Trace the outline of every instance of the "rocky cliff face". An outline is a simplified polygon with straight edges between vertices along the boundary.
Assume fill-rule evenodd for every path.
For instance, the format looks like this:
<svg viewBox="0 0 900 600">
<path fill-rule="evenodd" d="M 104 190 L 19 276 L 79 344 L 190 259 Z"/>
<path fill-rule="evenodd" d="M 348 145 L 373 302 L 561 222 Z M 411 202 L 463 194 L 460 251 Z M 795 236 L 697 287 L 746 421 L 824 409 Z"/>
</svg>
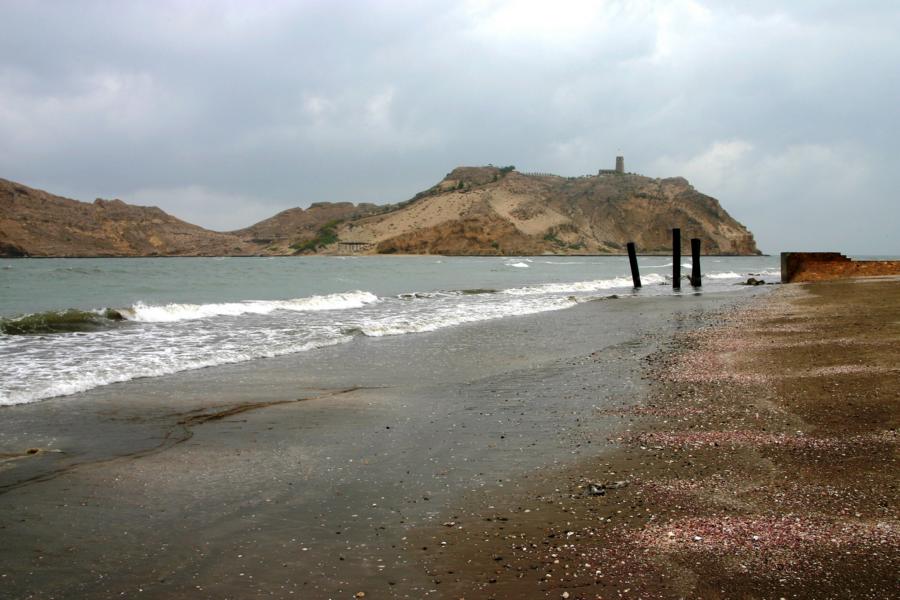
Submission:
<svg viewBox="0 0 900 600">
<path fill-rule="evenodd" d="M 628 174 L 615 174 L 570 178 L 547 175 L 527 175 L 491 167 L 465 167 L 456 169 L 437 185 L 390 212 L 357 220 L 343 225 L 339 231 L 340 239 L 371 243 L 376 252 L 466 254 L 571 254 L 622 253 L 628 241 L 635 241 L 640 252 L 655 253 L 670 252 L 670 229 L 680 226 L 686 249 L 692 236 L 702 239 L 704 254 L 759 254 L 752 234 L 725 211 L 716 199 L 698 192 L 683 178 L 657 179 Z"/>
<path fill-rule="evenodd" d="M 345 203 L 316 203 L 306 209 L 292 208 L 245 229 L 224 233 L 210 231 L 175 218 L 155 207 L 133 206 L 117 200 L 86 203 L 63 198 L 0 179 L 0 256 L 143 256 L 200 255 L 285 255 L 299 253 L 337 253 L 347 248 L 335 242 L 363 243 L 368 253 L 496 254 L 501 255 L 622 253 L 628 241 L 635 241 L 641 253 L 669 253 L 670 228 L 681 227 L 686 252 L 691 237 L 701 237 L 705 254 L 759 254 L 751 233 L 726 213 L 715 199 L 698 192 L 683 178 L 655 179 L 626 173 L 573 178 L 544 175 L 529 175 L 494 167 L 459 167 L 433 187 L 398 205 L 382 206 Z"/>
</svg>

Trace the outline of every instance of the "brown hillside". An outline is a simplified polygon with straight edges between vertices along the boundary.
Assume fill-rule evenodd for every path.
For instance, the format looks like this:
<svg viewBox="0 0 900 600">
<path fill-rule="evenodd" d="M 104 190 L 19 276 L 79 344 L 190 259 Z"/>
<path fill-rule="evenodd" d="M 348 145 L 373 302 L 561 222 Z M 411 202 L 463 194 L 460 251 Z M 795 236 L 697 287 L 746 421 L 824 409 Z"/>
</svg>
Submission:
<svg viewBox="0 0 900 600">
<path fill-rule="evenodd" d="M 290 246 L 315 238 L 321 228 L 328 224 L 362 217 L 384 209 L 374 204 L 361 203 L 357 205 L 347 202 L 336 203 L 318 202 L 310 205 L 307 209 L 293 208 L 281 212 L 270 218 L 243 229 L 230 232 L 246 242 L 254 245 L 264 254 L 291 254 L 295 251 Z"/>
<path fill-rule="evenodd" d="M 574 178 L 506 172 L 494 167 L 462 167 L 456 169 L 438 184 L 392 211 L 348 222 L 338 228 L 340 240 L 370 243 L 373 252 L 388 253 L 492 254 L 533 254 L 552 253 L 569 254 L 620 253 L 628 241 L 635 241 L 640 252 L 669 252 L 670 229 L 679 226 L 687 249 L 690 237 L 702 238 L 704 254 L 759 254 L 752 234 L 726 212 L 715 199 L 698 192 L 684 178 L 654 179 L 637 175 L 613 173 Z"/>
<path fill-rule="evenodd" d="M 130 205 L 118 200 L 97 200 L 93 203 L 86 203 L 57 196 L 0 178 L 0 256 L 122 256 L 250 254 L 256 249 L 233 235 L 213 232 L 177 219 L 157 208 Z"/>
<path fill-rule="evenodd" d="M 130 205 L 118 200 L 83 203 L 0 179 L 0 256 L 98 256 L 285 255 L 301 252 L 339 253 L 349 248 L 336 242 L 355 242 L 367 245 L 355 250 L 370 253 L 459 254 L 597 254 L 622 252 L 627 241 L 635 241 L 641 253 L 668 253 L 671 227 L 681 227 L 686 250 L 690 237 L 701 237 L 705 254 L 759 254 L 751 232 L 727 214 L 715 199 L 698 192 L 683 178 L 654 179 L 637 175 L 617 173 L 568 178 L 551 175 L 530 175 L 493 167 L 459 167 L 433 187 L 400 204 L 385 206 L 344 203 L 316 203 L 306 209 L 292 208 L 244 229 L 226 233 L 210 231 L 175 218 L 157 208 Z"/>
</svg>

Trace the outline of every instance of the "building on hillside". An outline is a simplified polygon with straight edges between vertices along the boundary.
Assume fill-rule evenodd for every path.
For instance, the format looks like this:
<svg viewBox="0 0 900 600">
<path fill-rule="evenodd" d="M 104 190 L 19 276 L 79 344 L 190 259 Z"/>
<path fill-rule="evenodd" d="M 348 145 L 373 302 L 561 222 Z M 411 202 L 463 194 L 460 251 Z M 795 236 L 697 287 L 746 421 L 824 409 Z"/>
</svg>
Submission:
<svg viewBox="0 0 900 600">
<path fill-rule="evenodd" d="M 614 169 L 601 169 L 598 171 L 598 175 L 613 174 L 624 174 L 624 156 L 616 156 L 615 167 Z"/>
</svg>

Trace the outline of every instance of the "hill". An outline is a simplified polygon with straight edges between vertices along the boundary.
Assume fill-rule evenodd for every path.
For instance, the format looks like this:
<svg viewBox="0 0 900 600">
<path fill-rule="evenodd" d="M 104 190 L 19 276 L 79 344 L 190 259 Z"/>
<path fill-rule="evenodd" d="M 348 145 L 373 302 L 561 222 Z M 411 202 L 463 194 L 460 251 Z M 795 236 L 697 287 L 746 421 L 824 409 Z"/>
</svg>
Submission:
<svg viewBox="0 0 900 600">
<path fill-rule="evenodd" d="M 383 206 L 345 203 L 314 203 L 308 209 L 292 208 L 244 229 L 224 233 L 211 231 L 176 218 L 155 207 L 134 206 L 118 200 L 100 200 L 87 204 L 0 179 L 0 256 L 174 256 L 332 254 L 353 250 L 357 252 L 470 255 L 598 254 L 623 252 L 627 241 L 635 241 L 641 253 L 665 253 L 670 250 L 669 229 L 680 226 L 685 244 L 692 237 L 701 237 L 705 254 L 759 254 L 751 233 L 723 209 L 716 199 L 698 192 L 683 178 L 654 179 L 638 175 L 606 171 L 594 176 L 566 177 L 544 174 L 522 174 L 511 168 L 483 167 L 458 167 L 432 187 L 399 204 Z"/>
<path fill-rule="evenodd" d="M 384 207 L 364 203 L 357 205 L 348 202 L 336 203 L 318 202 L 310 205 L 307 209 L 293 208 L 281 212 L 270 218 L 243 229 L 231 233 L 248 243 L 257 247 L 258 251 L 268 254 L 292 254 L 306 243 L 317 238 L 321 229 L 331 224 L 331 228 L 343 221 L 355 219 L 382 211 Z"/>
<path fill-rule="evenodd" d="M 596 176 L 574 177 L 522 174 L 508 168 L 486 167 L 462 167 L 454 170 L 435 186 L 387 212 L 343 223 L 336 230 L 338 239 L 370 244 L 374 253 L 491 254 L 526 255 L 547 253 L 580 254 L 622 253 L 628 241 L 635 241 L 640 252 L 661 253 L 670 251 L 670 228 L 680 227 L 685 244 L 692 237 L 702 238 L 704 254 L 759 254 L 752 234 L 724 210 L 716 199 L 698 192 L 683 178 L 656 179 L 632 174 L 605 172 Z"/>
<path fill-rule="evenodd" d="M 53 256 L 70 257 L 93 256 L 221 255 L 252 254 L 257 248 L 232 235 L 210 231 L 178 219 L 157 208 L 131 205 L 119 200 L 97 200 L 91 204 L 61 197 L 0 178 L 0 256 Z"/>
</svg>

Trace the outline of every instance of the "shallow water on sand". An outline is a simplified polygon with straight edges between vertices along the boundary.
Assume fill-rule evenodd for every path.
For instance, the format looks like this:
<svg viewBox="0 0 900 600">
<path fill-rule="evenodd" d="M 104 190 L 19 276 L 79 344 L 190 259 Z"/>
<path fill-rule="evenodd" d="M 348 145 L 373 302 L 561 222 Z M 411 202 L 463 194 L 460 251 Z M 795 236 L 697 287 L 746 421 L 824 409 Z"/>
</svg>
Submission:
<svg viewBox="0 0 900 600">
<path fill-rule="evenodd" d="M 478 527 L 460 500 L 466 495 L 492 489 L 535 507 L 520 487 L 521 480 L 600 452 L 623 421 L 596 410 L 633 402 L 644 393 L 640 359 L 669 340 L 673 332 L 702 323 L 702 313 L 762 290 L 733 288 L 733 293 L 625 298 L 580 303 L 568 310 L 475 322 L 409 336 L 364 337 L 318 350 L 103 386 L 64 398 L 7 407 L 0 425 L 0 453 L 41 447 L 39 454 L 8 462 L 0 473 L 0 576 L 12 596 L 109 598 L 136 595 L 151 598 L 352 597 L 359 590 L 374 598 L 442 597 L 439 585 L 423 569 L 423 558 L 441 549 L 415 542 L 417 528 L 453 520 L 466 527 Z"/>
</svg>

